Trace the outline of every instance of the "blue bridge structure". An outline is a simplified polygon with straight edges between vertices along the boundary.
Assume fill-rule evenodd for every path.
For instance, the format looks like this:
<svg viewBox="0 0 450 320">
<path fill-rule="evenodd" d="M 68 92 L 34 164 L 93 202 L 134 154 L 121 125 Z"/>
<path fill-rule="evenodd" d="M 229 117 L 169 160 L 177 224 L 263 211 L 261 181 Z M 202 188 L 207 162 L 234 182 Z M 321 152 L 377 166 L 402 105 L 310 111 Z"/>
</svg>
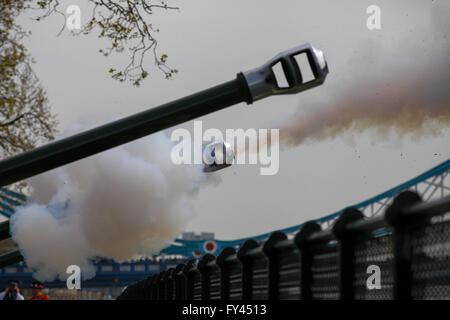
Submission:
<svg viewBox="0 0 450 320">
<path fill-rule="evenodd" d="M 232 240 L 219 240 L 215 239 L 203 240 L 189 240 L 176 238 L 170 244 L 151 259 L 124 263 L 106 262 L 95 263 L 96 277 L 82 282 L 83 287 L 126 286 L 140 280 L 169 269 L 192 258 L 199 258 L 207 254 L 217 254 L 227 247 L 239 248 L 241 244 L 250 239 L 265 241 L 272 232 L 254 236 Z M 365 216 L 372 217 L 381 213 L 390 205 L 394 197 L 399 193 L 406 190 L 416 191 L 425 201 L 443 197 L 450 194 L 450 159 L 399 185 L 362 202 L 352 205 L 318 219 L 314 220 L 325 228 L 333 224 L 345 209 L 351 207 L 359 209 Z M 11 217 L 18 206 L 25 205 L 29 199 L 22 194 L 0 187 L 0 214 L 7 218 Z M 21 263 L 8 266 L 0 269 L 0 287 L 4 287 L 9 279 L 14 279 L 26 284 L 33 282 L 33 271 L 28 268 L 25 263 Z M 294 235 L 304 224 L 299 224 L 278 231 L 282 232 L 288 235 Z M 59 281 L 45 283 L 49 287 L 66 287 L 65 282 Z"/>
</svg>

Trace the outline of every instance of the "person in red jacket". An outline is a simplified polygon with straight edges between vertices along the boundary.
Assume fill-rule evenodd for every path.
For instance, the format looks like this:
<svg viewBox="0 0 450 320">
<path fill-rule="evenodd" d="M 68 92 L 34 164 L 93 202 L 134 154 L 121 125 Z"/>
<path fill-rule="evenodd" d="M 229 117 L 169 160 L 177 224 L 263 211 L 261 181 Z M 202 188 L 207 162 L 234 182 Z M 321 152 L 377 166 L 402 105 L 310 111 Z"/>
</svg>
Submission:
<svg viewBox="0 0 450 320">
<path fill-rule="evenodd" d="M 37 281 L 34 281 L 32 284 L 32 290 L 33 296 L 27 300 L 49 300 L 49 298 L 41 292 L 44 287 L 45 286 L 41 283 Z"/>
</svg>

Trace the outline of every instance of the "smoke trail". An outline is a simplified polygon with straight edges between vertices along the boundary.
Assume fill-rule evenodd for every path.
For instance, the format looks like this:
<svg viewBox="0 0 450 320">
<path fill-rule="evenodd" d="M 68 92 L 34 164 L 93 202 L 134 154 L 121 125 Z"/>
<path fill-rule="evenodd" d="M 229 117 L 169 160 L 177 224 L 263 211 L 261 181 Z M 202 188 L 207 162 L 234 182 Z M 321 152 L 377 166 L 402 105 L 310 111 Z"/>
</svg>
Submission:
<svg viewBox="0 0 450 320">
<path fill-rule="evenodd" d="M 390 80 L 388 86 L 385 81 L 367 82 L 352 87 L 350 91 L 332 99 L 333 101 L 328 104 L 319 106 L 295 117 L 294 119 L 280 125 L 280 138 L 285 144 L 295 146 L 301 144 L 305 139 L 320 140 L 332 138 L 345 131 L 361 132 L 373 127 L 380 136 L 387 135 L 393 131 L 401 136 L 412 132 L 416 138 L 429 135 L 438 136 L 450 123 L 450 61 L 448 57 L 432 65 L 424 65 L 414 72 L 399 72 L 395 71 L 389 74 Z"/>
<path fill-rule="evenodd" d="M 331 139 L 346 131 L 359 133 L 372 128 L 379 138 L 384 138 L 395 131 L 400 137 L 410 133 L 414 139 L 430 136 L 438 136 L 450 123 L 450 50 L 448 12 L 443 8 L 434 8 L 432 14 L 434 25 L 431 31 L 415 33 L 414 38 L 421 41 L 420 45 L 410 44 L 411 38 L 394 52 L 382 52 L 374 46 L 366 46 L 367 54 L 362 54 L 369 57 L 371 52 L 378 52 L 377 56 L 372 59 L 357 59 L 349 70 L 334 70 L 334 72 L 347 72 L 353 78 L 345 84 L 345 90 L 326 91 L 327 99 L 309 101 L 307 111 L 303 104 L 299 112 L 288 120 L 270 125 L 280 129 L 280 141 L 285 146 L 296 146 L 304 142 Z"/>
<path fill-rule="evenodd" d="M 172 142 L 164 133 L 158 133 L 151 136 L 79 161 L 37 176 L 29 180 L 33 190 L 33 203 L 19 208 L 11 220 L 11 232 L 14 240 L 20 248 L 29 267 L 37 270 L 36 277 L 42 281 L 51 281 L 58 277 L 65 280 L 67 266 L 74 264 L 81 266 L 83 278 L 88 279 L 96 274 L 90 259 L 98 256 L 112 258 L 118 261 L 128 260 L 139 254 L 151 254 L 157 252 L 185 229 L 187 223 L 192 219 L 191 198 L 198 190 L 205 177 L 199 166 L 177 166 L 172 163 L 170 157 Z M 75 131 L 85 130 L 87 126 L 78 126 Z"/>
</svg>

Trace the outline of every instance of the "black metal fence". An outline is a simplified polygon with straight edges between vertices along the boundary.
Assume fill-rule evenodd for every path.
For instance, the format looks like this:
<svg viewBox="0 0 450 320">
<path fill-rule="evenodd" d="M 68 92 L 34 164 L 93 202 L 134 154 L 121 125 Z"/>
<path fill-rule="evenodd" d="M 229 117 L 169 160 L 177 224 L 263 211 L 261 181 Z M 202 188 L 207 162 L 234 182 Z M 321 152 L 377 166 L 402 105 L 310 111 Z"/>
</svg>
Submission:
<svg viewBox="0 0 450 320">
<path fill-rule="evenodd" d="M 450 299 L 450 196 L 431 202 L 423 202 L 416 192 L 406 191 L 399 194 L 383 215 L 367 218 L 356 208 L 345 209 L 331 228 L 324 230 L 315 222 L 306 222 L 292 240 L 283 233 L 274 231 L 269 238 L 261 244 L 253 240 L 245 241 L 237 252 L 232 248 L 226 248 L 216 257 L 207 253 L 201 260 L 193 260 L 148 278 L 126 288 L 117 299 L 182 300 L 232 300 L 301 299 L 306 300 L 329 299 Z M 379 272 L 379 288 L 374 288 L 368 285 L 372 272 L 374 266 Z"/>
</svg>

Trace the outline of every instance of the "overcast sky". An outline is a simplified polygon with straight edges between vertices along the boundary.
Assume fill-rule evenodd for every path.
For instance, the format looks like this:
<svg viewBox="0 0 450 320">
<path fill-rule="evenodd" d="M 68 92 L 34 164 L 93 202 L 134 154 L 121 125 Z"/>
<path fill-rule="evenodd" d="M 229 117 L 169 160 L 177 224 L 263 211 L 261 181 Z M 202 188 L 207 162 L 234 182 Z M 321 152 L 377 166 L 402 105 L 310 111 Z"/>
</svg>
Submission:
<svg viewBox="0 0 450 320">
<path fill-rule="evenodd" d="M 450 3 L 446 0 L 358 1 L 335 1 L 198 0 L 169 2 L 180 7 L 180 11 L 156 11 L 153 22 L 161 30 L 158 36 L 160 52 L 169 54 L 169 64 L 180 71 L 170 82 L 149 64 L 150 77 L 138 88 L 111 79 L 106 70 L 126 64 L 129 57 L 124 53 L 104 58 L 98 52 L 102 45 L 95 35 L 74 37 L 66 29 L 61 36 L 56 37 L 63 21 L 56 15 L 38 23 L 22 17 L 22 25 L 34 32 L 25 44 L 37 62 L 33 67 L 47 91 L 53 111 L 58 115 L 61 130 L 83 118 L 103 122 L 117 116 L 124 116 L 161 104 L 234 78 L 237 73 L 260 65 L 280 51 L 308 42 L 323 50 L 329 64 L 330 72 L 324 85 L 298 95 L 268 98 L 249 106 L 241 104 L 201 118 L 204 128 L 260 128 L 270 119 L 287 119 L 298 109 L 307 106 L 308 102 L 348 88 L 357 79 L 370 79 L 385 59 L 412 59 L 426 50 L 434 50 L 430 38 L 434 30 L 432 11 L 449 12 Z M 196 217 L 188 227 L 188 231 L 213 231 L 219 239 L 229 239 L 254 235 L 286 227 L 329 214 L 351 204 L 356 203 L 403 182 L 450 158 L 450 131 L 447 127 L 440 136 L 417 140 L 410 137 L 399 139 L 393 136 L 388 139 L 375 137 L 369 133 L 354 135 L 349 133 L 332 140 L 305 144 L 281 152 L 279 174 L 271 176 L 260 176 L 258 166 L 234 166 L 218 172 L 223 181 L 218 185 L 204 187 L 194 202 Z M 371 3 L 381 7 L 381 30 L 368 30 L 366 9 Z M 61 1 L 63 9 L 70 4 L 78 4 L 82 9 L 82 22 L 88 19 L 87 1 Z M 192 121 L 182 126 L 192 129 Z M 406 52 L 405 47 L 414 49 Z"/>
</svg>

